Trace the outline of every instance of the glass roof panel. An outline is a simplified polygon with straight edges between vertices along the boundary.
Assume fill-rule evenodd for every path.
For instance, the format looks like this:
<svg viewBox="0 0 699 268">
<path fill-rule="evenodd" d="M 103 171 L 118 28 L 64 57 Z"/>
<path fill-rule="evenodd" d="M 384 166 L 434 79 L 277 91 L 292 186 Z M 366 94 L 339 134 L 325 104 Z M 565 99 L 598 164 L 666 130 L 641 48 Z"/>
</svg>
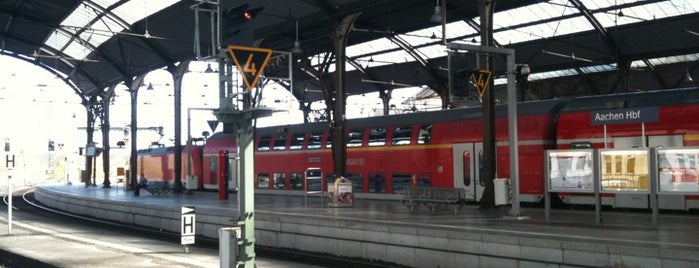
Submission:
<svg viewBox="0 0 699 268">
<path fill-rule="evenodd" d="M 447 55 L 447 50 L 445 46 L 440 44 L 434 44 L 436 45 L 432 45 L 416 49 L 420 54 L 424 55 L 429 59 L 441 57 L 446 57 Z"/>
<path fill-rule="evenodd" d="M 369 64 L 373 67 L 379 66 L 386 65 L 394 63 L 400 63 L 412 61 L 416 61 L 408 53 L 401 49 L 401 50 L 394 51 L 378 55 L 373 56 L 374 61 Z"/>
<path fill-rule="evenodd" d="M 493 38 L 500 44 L 507 44 L 516 43 L 562 35 L 589 30 L 593 29 L 592 25 L 588 23 L 581 15 L 576 17 L 570 18 L 558 21 L 547 22 L 525 27 L 515 28 L 504 31 L 496 32 L 493 34 Z"/>
<path fill-rule="evenodd" d="M 69 36 L 66 32 L 59 30 L 55 30 L 50 36 L 47 40 L 45 44 L 46 45 L 55 49 L 56 50 L 60 50 L 67 44 L 70 39 L 70 34 Z"/>
<path fill-rule="evenodd" d="M 530 74 L 529 79 L 530 81 L 541 80 L 559 77 L 570 76 L 578 75 L 579 73 L 574 69 L 567 69 L 563 70 L 559 70 L 546 72 L 538 73 L 534 73 Z"/>
<path fill-rule="evenodd" d="M 571 15 L 580 13 L 576 9 L 566 4 L 569 2 L 565 0 L 553 0 L 555 1 L 543 2 L 497 13 L 494 14 L 493 20 L 495 28 L 509 28 L 523 23 L 539 21 L 567 15 Z"/>
<path fill-rule="evenodd" d="M 648 20 L 657 19 L 695 13 L 699 11 L 699 1 L 693 0 L 675 0 L 656 2 L 649 1 L 646 3 L 642 3 L 625 8 L 619 9 L 613 8 L 616 6 L 638 3 L 638 1 L 622 0 L 618 0 L 613 3 L 609 1 L 594 1 L 584 2 L 587 8 L 593 11 L 601 9 L 612 9 L 605 12 L 595 12 L 593 16 L 605 27 L 635 23 Z"/>
<path fill-rule="evenodd" d="M 131 24 L 144 18 L 147 16 L 157 12 L 170 6 L 179 1 L 177 0 L 160 0 L 156 1 L 140 0 L 132 0 L 126 2 L 122 5 L 114 9 L 112 12 L 121 18 L 128 23 Z"/>
<path fill-rule="evenodd" d="M 349 57 L 356 57 L 381 51 L 395 49 L 400 48 L 395 44 L 386 38 L 381 38 L 372 41 L 366 42 L 359 44 L 353 45 L 346 48 L 346 55 Z"/>
<path fill-rule="evenodd" d="M 616 64 L 608 64 L 606 65 L 598 65 L 582 67 L 579 69 L 584 73 L 595 73 L 609 71 L 616 70 Z"/>
<path fill-rule="evenodd" d="M 75 42 L 71 42 L 68 46 L 63 52 L 70 57 L 77 59 L 82 59 L 89 54 L 89 53 L 93 51 L 89 48 L 79 43 L 74 41 Z"/>
</svg>

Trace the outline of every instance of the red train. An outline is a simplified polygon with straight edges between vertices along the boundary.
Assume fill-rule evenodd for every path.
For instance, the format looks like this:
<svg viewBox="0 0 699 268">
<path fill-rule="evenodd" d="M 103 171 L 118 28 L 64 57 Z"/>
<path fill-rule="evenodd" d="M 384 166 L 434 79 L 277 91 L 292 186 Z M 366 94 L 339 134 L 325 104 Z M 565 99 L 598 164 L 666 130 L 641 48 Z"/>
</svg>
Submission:
<svg viewBox="0 0 699 268">
<path fill-rule="evenodd" d="M 544 194 L 544 152 L 550 149 L 567 149 L 580 143 L 595 148 L 605 148 L 625 148 L 655 146 L 678 147 L 699 146 L 699 92 L 697 88 L 680 89 L 525 102 L 518 104 L 518 117 L 520 199 L 524 202 L 539 202 Z M 478 200 L 483 192 L 482 167 L 482 109 L 476 107 L 348 120 L 346 124 L 347 134 L 347 177 L 353 181 L 355 197 L 388 198 L 408 187 L 464 187 L 468 200 Z M 256 128 L 255 151 L 255 188 L 262 193 L 302 192 L 304 171 L 309 168 L 319 168 L 327 175 L 333 170 L 327 122 Z M 216 189 L 219 181 L 216 169 L 220 150 L 228 150 L 234 157 L 236 150 L 235 136 L 216 132 L 200 150 L 201 156 L 192 154 L 194 174 L 199 178 L 196 189 Z M 657 107 L 658 121 L 642 124 L 595 125 L 591 119 L 591 111 L 619 108 Z M 496 107 L 496 177 L 509 178 L 508 128 L 505 105 Z M 150 170 L 169 171 L 148 158 L 163 158 L 143 150 L 139 155 L 139 173 L 149 174 Z M 675 209 L 699 208 L 699 201 L 696 196 L 680 195 L 683 203 L 669 206 Z M 593 201 L 589 195 L 561 193 L 564 202 L 589 204 Z M 604 203 L 621 206 L 627 205 L 617 202 L 614 194 L 605 194 Z M 236 185 L 235 181 L 229 184 L 229 189 L 235 189 Z M 688 163 L 696 170 L 697 162 Z M 160 175 L 164 179 L 173 177 Z M 692 180 L 699 183 L 695 175 Z"/>
</svg>

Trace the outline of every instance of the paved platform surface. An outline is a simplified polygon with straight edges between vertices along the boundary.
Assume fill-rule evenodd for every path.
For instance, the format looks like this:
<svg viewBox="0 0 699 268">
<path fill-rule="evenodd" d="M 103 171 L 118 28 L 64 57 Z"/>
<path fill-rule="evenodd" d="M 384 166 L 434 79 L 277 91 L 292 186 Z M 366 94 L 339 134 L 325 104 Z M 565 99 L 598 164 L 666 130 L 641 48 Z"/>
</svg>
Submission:
<svg viewBox="0 0 699 268">
<path fill-rule="evenodd" d="M 183 246 L 175 242 L 162 241 L 114 231 L 91 227 L 73 222 L 50 223 L 43 221 L 35 216 L 17 210 L 13 211 L 11 231 L 8 225 L 7 206 L 0 206 L 4 209 L 0 213 L 0 257 L 8 252 L 39 261 L 14 267 L 169 267 L 219 267 L 219 251 L 191 245 L 186 253 Z M 313 265 L 301 264 L 289 261 L 272 259 L 258 256 L 256 260 L 257 267 L 283 268 L 308 268 L 323 267 Z M 90 193 L 113 193 L 117 196 L 121 196 L 122 192 L 115 189 L 107 190 L 98 190 L 94 188 L 86 188 L 75 193 Z M 77 187 L 58 188 L 75 190 Z"/>
<path fill-rule="evenodd" d="M 389 226 L 412 226 L 420 230 L 445 229 L 452 233 L 475 234 L 495 234 L 508 237 L 555 240 L 564 243 L 572 241 L 588 243 L 593 246 L 621 245 L 627 247 L 642 247 L 655 250 L 662 253 L 648 253 L 652 256 L 667 254 L 675 249 L 684 252 L 699 252 L 699 214 L 660 213 L 657 225 L 653 224 L 651 212 L 622 212 L 602 211 L 602 224 L 595 223 L 594 210 L 553 210 L 549 221 L 545 220 L 544 209 L 523 207 L 523 214 L 530 218 L 525 220 L 506 219 L 507 212 L 503 210 L 480 210 L 474 205 L 468 205 L 455 212 L 446 208 L 439 208 L 434 214 L 426 207 L 419 207 L 412 211 L 398 201 L 392 200 L 378 200 L 356 199 L 353 208 L 331 208 L 324 205 L 319 197 L 310 197 L 306 199 L 301 195 L 281 195 L 255 194 L 256 212 L 276 214 L 280 217 L 290 216 L 312 217 L 330 219 L 340 219 L 346 222 L 359 221 Z M 163 206 L 174 206 L 193 205 L 200 208 L 220 209 L 221 213 L 230 213 L 232 217 L 237 214 L 236 194 L 231 194 L 229 200 L 218 200 L 218 193 L 206 192 L 193 192 L 189 194 L 171 194 L 155 196 L 143 191 L 136 197 L 132 191 L 125 191 L 121 186 L 108 189 L 93 187 L 54 185 L 45 185 L 40 187 L 65 194 L 89 198 Z M 667 262 L 659 261 L 660 267 L 668 267 Z M 696 260 L 698 256 L 680 256 Z M 686 267 L 691 267 L 689 263 L 684 261 Z"/>
</svg>

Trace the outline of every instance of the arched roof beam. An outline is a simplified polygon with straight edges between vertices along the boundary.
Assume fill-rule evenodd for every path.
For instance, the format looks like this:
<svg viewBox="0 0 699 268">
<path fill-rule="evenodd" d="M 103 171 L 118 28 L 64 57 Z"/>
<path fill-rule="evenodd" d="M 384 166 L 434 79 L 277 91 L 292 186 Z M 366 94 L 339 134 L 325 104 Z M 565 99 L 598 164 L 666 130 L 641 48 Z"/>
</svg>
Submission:
<svg viewBox="0 0 699 268">
<path fill-rule="evenodd" d="M 35 64 L 37 66 L 57 76 L 58 77 L 80 97 L 82 102 L 86 100 L 77 87 L 68 77 L 64 77 L 62 73 L 60 73 L 41 62 L 37 62 L 37 61 L 26 57 L 20 56 L 15 53 L 7 53 L 0 49 L 0 54 L 5 55 L 24 61 Z"/>
<path fill-rule="evenodd" d="M 407 53 L 417 61 L 424 67 L 427 66 L 427 60 L 417 53 L 415 49 L 403 39 L 400 37 L 396 35 L 391 35 L 386 37 L 388 39 L 403 49 Z"/>
<path fill-rule="evenodd" d="M 597 20 L 589 9 L 585 7 L 583 3 L 579 0 L 569 0 L 581 13 L 596 30 L 600 35 L 604 41 L 611 53 L 611 56 L 617 59 L 618 65 L 623 68 L 628 68 L 629 62 L 625 55 L 621 52 L 620 52 L 616 43 L 610 35 L 605 27 Z"/>
<path fill-rule="evenodd" d="M 86 6 L 88 3 L 91 9 L 92 8 L 99 11 L 93 20 L 84 26 L 94 25 L 98 21 L 103 19 L 106 17 L 113 19 L 120 24 L 131 33 L 136 33 L 132 24 L 128 23 L 118 16 L 113 13 L 112 10 L 128 2 L 130 0 L 121 0 L 106 8 L 100 8 L 100 6 L 91 1 L 85 1 Z M 161 51 L 165 50 L 161 48 L 144 36 L 139 39 L 150 49 L 153 54 L 158 56 L 166 65 L 169 70 L 175 68 L 174 64 L 174 60 L 170 58 Z M 113 58 L 109 57 L 96 47 L 93 52 L 98 53 L 102 57 L 108 60 L 113 67 L 124 77 L 128 77 L 139 74 L 130 74 L 127 70 L 126 66 L 119 66 L 113 63 L 116 62 Z M 89 28 L 87 27 L 83 27 L 76 32 L 72 37 L 81 40 L 79 35 Z M 117 40 L 122 40 L 118 33 L 114 33 Z M 127 61 L 121 61 L 125 63 Z"/>
</svg>

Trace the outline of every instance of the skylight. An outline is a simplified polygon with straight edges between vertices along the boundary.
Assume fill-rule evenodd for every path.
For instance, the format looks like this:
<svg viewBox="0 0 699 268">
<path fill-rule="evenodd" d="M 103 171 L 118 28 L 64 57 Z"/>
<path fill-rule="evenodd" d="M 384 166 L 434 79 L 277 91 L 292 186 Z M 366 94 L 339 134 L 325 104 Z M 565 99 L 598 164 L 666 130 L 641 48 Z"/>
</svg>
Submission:
<svg viewBox="0 0 699 268">
<path fill-rule="evenodd" d="M 44 44 L 74 59 L 83 59 L 97 47 L 117 33 L 126 29 L 130 25 L 179 1 L 177 0 L 160 0 L 156 1 L 138 0 L 127 1 L 118 6 L 113 8 L 111 13 L 103 13 L 114 5 L 119 3 L 119 0 L 95 0 L 84 2 L 80 5 L 62 22 L 57 30 L 53 32 Z"/>
</svg>

